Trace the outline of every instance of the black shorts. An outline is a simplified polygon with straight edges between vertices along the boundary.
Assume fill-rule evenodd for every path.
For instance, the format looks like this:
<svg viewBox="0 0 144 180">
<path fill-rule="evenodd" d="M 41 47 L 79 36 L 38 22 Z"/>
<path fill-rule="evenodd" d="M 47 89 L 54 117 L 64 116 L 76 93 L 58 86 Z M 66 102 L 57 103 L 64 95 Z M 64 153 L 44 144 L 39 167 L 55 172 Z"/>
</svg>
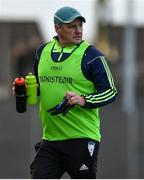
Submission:
<svg viewBox="0 0 144 180">
<path fill-rule="evenodd" d="M 55 141 L 53 142 L 44 140 L 40 143 L 35 146 L 37 153 L 35 158 L 30 167 L 31 171 L 31 178 L 34 179 L 57 179 L 61 178 L 64 173 L 67 172 L 73 180 L 74 179 L 95 179 L 96 177 L 97 165 L 97 159 L 99 146 L 99 142 L 88 139 L 75 139 L 71 140 L 59 141 Z"/>
</svg>

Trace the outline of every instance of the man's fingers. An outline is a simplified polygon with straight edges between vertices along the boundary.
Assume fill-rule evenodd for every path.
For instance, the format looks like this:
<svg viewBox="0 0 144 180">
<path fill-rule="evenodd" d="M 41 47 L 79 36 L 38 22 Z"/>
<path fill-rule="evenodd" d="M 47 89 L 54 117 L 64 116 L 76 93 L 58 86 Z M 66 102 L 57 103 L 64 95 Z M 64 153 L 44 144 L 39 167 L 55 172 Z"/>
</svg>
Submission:
<svg viewBox="0 0 144 180">
<path fill-rule="evenodd" d="M 65 95 L 66 99 L 70 99 L 71 97 L 76 96 L 76 93 L 68 91 Z"/>
<path fill-rule="evenodd" d="M 76 95 L 72 97 L 68 100 L 68 105 L 73 105 L 78 104 L 76 105 L 84 106 L 85 105 L 85 101 L 84 97 Z"/>
</svg>

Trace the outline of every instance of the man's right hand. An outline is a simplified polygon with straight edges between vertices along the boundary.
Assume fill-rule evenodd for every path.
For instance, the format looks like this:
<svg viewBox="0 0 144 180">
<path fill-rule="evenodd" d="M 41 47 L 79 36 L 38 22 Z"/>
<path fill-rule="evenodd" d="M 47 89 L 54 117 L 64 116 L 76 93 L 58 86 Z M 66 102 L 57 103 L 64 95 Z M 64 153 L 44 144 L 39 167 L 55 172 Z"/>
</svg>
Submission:
<svg viewBox="0 0 144 180">
<path fill-rule="evenodd" d="M 12 92 L 14 96 L 15 94 L 15 83 L 14 81 L 12 85 L 13 85 L 12 88 Z"/>
</svg>

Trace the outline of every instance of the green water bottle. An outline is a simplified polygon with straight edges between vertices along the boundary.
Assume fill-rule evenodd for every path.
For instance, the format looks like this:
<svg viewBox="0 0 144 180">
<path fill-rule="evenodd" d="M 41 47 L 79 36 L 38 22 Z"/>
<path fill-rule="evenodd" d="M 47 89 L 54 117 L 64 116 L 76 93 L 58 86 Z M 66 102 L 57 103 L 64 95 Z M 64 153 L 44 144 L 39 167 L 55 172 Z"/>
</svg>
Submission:
<svg viewBox="0 0 144 180">
<path fill-rule="evenodd" d="M 26 85 L 26 90 L 27 100 L 27 104 L 31 104 L 32 105 L 37 103 L 37 86 L 36 79 L 35 75 L 34 75 L 31 73 L 30 73 L 25 77 Z"/>
</svg>

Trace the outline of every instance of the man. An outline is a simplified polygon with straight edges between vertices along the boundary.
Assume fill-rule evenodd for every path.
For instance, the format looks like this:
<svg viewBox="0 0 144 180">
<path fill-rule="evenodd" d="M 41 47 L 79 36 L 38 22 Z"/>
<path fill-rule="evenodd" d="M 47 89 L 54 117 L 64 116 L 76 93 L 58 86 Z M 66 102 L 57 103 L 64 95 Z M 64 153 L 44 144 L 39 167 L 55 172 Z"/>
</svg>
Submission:
<svg viewBox="0 0 144 180">
<path fill-rule="evenodd" d="M 99 145 L 101 139 L 100 130 L 100 125 L 99 108 L 115 101 L 117 93 L 111 73 L 106 62 L 105 56 L 93 46 L 82 40 L 83 29 L 83 25 L 86 21 L 84 17 L 75 9 L 71 7 L 62 7 L 55 13 L 54 18 L 55 30 L 58 35 L 45 45 L 40 46 L 36 53 L 36 59 L 34 69 L 39 85 L 40 97 L 40 117 L 42 125 L 42 141 L 38 144 L 36 146 L 37 153 L 35 158 L 30 167 L 31 169 L 31 177 L 43 179 L 44 178 L 60 178 L 66 171 L 73 179 L 81 178 L 81 179 L 85 178 L 89 179 L 96 178 L 97 160 Z"/>
</svg>

